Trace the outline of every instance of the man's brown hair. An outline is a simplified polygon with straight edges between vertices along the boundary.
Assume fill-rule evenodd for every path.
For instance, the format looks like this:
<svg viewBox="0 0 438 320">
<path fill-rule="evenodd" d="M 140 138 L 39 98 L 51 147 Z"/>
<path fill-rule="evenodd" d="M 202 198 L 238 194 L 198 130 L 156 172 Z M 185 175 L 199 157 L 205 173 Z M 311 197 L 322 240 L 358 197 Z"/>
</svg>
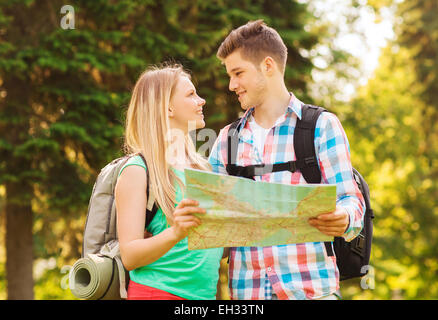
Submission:
<svg viewBox="0 0 438 320">
<path fill-rule="evenodd" d="M 257 67 L 266 56 L 271 56 L 276 62 L 283 73 L 285 68 L 287 57 L 287 49 L 283 41 L 277 31 L 267 25 L 261 20 L 254 21 L 250 21 L 246 24 L 234 29 L 225 39 L 220 46 L 217 53 L 217 57 L 222 60 L 229 56 L 230 54 L 239 49 L 243 58 L 253 62 Z"/>
</svg>

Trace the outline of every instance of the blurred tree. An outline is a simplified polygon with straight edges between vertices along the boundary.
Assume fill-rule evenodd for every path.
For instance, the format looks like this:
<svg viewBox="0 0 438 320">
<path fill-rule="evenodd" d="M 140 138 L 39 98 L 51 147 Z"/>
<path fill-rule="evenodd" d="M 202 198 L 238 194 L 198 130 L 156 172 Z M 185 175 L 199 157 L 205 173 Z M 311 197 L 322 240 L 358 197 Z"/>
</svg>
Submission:
<svg viewBox="0 0 438 320">
<path fill-rule="evenodd" d="M 217 130 L 237 117 L 240 109 L 235 98 L 228 92 L 228 81 L 224 69 L 215 56 L 218 46 L 231 29 L 243 24 L 249 20 L 262 18 L 280 32 L 289 50 L 289 58 L 286 72 L 287 84 L 299 97 L 309 101 L 305 90 L 313 64 L 301 55 L 298 48 L 310 49 L 318 40 L 318 36 L 304 30 L 304 25 L 312 19 L 305 6 L 297 1 L 278 1 L 248 0 L 236 2 L 229 0 L 197 1 L 179 0 L 141 0 L 133 1 L 83 0 L 71 1 L 74 11 L 75 29 L 61 29 L 61 21 L 66 15 L 59 12 L 64 4 L 61 0 L 1 0 L 0 8 L 0 184 L 5 187 L 7 286 L 9 299 L 30 299 L 34 297 L 33 289 L 32 264 L 35 257 L 47 258 L 54 255 L 60 264 L 70 262 L 80 254 L 82 228 L 92 185 L 100 168 L 113 158 L 121 154 L 123 130 L 123 112 L 128 103 L 131 90 L 137 78 L 147 65 L 159 63 L 172 58 L 191 70 L 200 93 L 207 100 L 206 117 L 211 128 Z"/>
<path fill-rule="evenodd" d="M 437 180 L 438 170 L 437 154 L 438 150 L 437 103 L 438 41 L 437 26 L 438 3 L 432 0 L 416 1 L 406 0 L 399 4 L 399 15 L 404 19 L 397 26 L 398 39 L 383 52 L 378 70 L 366 86 L 360 90 L 358 97 L 350 106 L 344 106 L 343 112 L 346 116 L 345 124 L 352 147 L 352 156 L 360 169 L 365 175 L 370 185 L 375 213 L 375 239 L 372 254 L 371 264 L 376 268 L 376 286 L 374 294 L 370 290 L 362 292 L 351 290 L 348 294 L 364 298 L 376 297 L 386 299 L 396 298 L 415 299 L 436 299 L 438 295 L 438 264 L 436 258 L 438 254 L 438 212 L 437 208 L 438 190 Z"/>
<path fill-rule="evenodd" d="M 404 47 L 409 48 L 413 61 L 417 82 L 422 83 L 423 89 L 420 95 L 424 105 L 421 111 L 422 117 L 422 126 L 424 134 L 424 140 L 419 151 L 423 156 L 429 159 L 424 169 L 423 178 L 431 178 L 436 181 L 438 177 L 438 164 L 436 160 L 438 157 L 438 128 L 436 124 L 438 121 L 438 21 L 437 17 L 438 13 L 438 2 L 433 0 L 424 0 L 418 1 L 406 0 L 400 4 L 400 14 L 403 18 L 403 23 L 398 24 L 399 40 L 399 44 Z M 438 187 L 435 191 L 438 192 Z"/>
</svg>

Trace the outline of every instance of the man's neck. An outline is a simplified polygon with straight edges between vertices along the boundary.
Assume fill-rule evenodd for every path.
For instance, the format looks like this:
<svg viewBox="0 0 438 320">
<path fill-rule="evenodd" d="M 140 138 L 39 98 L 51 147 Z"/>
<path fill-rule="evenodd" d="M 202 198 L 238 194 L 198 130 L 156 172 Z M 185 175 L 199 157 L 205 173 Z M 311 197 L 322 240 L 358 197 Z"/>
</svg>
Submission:
<svg viewBox="0 0 438 320">
<path fill-rule="evenodd" d="M 260 105 L 256 106 L 253 114 L 254 118 L 258 125 L 264 128 L 271 128 L 279 117 L 284 114 L 289 104 L 291 97 L 286 87 L 283 87 L 282 90 L 277 90 L 277 92 L 268 92 L 264 100 Z"/>
</svg>

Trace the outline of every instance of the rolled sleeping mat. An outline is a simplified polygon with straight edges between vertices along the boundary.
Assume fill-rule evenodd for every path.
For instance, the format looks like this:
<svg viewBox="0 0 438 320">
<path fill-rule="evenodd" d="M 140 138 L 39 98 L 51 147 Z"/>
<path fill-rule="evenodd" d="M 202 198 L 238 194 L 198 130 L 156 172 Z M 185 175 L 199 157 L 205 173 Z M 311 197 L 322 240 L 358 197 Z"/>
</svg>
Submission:
<svg viewBox="0 0 438 320">
<path fill-rule="evenodd" d="M 69 285 L 70 289 L 75 296 L 80 299 L 91 300 L 121 300 L 119 275 L 116 260 L 108 257 L 95 254 L 88 254 L 88 256 L 77 260 L 70 271 L 69 276 Z"/>
</svg>

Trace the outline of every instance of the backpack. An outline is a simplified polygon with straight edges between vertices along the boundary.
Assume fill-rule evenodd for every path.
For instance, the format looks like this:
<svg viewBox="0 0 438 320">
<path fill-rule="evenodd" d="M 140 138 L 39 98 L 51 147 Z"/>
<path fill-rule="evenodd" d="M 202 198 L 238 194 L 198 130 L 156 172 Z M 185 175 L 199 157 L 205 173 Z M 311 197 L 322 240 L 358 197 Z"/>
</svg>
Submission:
<svg viewBox="0 0 438 320">
<path fill-rule="evenodd" d="M 134 154 L 121 157 L 114 160 L 105 166 L 100 172 L 95 182 L 90 198 L 84 231 L 81 258 L 73 265 L 69 275 L 70 288 L 73 294 L 79 298 L 86 299 L 118 299 L 127 297 L 126 291 L 129 280 L 129 274 L 124 267 L 121 260 L 116 225 L 115 186 L 121 169 Z M 153 193 L 149 192 L 149 179 L 148 170 L 146 170 L 148 183 L 146 192 L 148 196 L 146 214 L 146 222 L 145 229 L 150 224 L 158 209 Z M 146 162 L 142 154 L 138 154 L 143 160 L 146 166 Z"/>
<path fill-rule="evenodd" d="M 296 160 L 283 163 L 269 164 L 260 164 L 248 166 L 238 166 L 234 163 L 237 157 L 238 134 L 240 127 L 240 118 L 232 123 L 228 131 L 227 144 L 227 160 L 226 171 L 231 175 L 254 179 L 254 175 L 262 175 L 268 173 L 283 171 L 295 172 L 299 169 L 307 183 L 321 183 L 321 173 L 317 161 L 314 145 L 314 136 L 317 119 L 321 113 L 328 110 L 320 107 L 309 105 L 302 105 L 302 118 L 297 120 L 294 135 L 294 147 L 296 156 Z M 350 242 L 345 241 L 343 237 L 335 237 L 333 243 L 333 248 L 331 242 L 324 242 L 328 256 L 336 255 L 336 260 L 340 275 L 340 281 L 363 276 L 368 273 L 368 268 L 370 256 L 373 230 L 373 225 L 372 221 L 374 215 L 370 205 L 370 197 L 369 188 L 366 182 L 357 170 L 353 168 L 353 176 L 365 200 L 366 210 L 364 217 L 364 224 L 363 228 L 358 236 Z"/>
</svg>

